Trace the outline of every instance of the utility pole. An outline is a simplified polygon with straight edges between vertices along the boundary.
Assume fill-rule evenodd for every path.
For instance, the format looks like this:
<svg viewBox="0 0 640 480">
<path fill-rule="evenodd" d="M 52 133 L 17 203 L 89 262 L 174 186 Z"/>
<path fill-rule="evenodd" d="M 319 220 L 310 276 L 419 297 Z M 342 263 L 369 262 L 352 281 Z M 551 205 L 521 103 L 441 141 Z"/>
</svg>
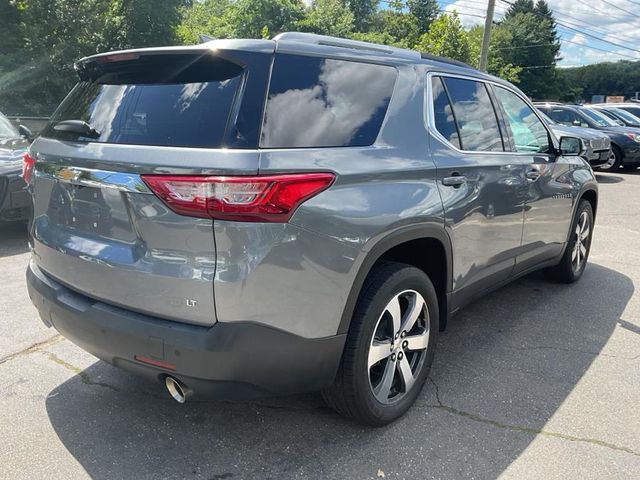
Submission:
<svg viewBox="0 0 640 480">
<path fill-rule="evenodd" d="M 482 42 L 479 64 L 479 69 L 482 71 L 486 71 L 490 38 L 495 6 L 495 0 L 488 0 L 488 3 Z"/>
</svg>

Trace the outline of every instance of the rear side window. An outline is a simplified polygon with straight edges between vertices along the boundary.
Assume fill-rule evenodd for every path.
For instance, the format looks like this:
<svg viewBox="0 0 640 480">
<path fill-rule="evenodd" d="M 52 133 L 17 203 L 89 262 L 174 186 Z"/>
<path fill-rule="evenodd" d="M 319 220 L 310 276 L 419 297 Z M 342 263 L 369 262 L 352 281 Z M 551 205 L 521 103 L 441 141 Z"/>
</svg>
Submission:
<svg viewBox="0 0 640 480">
<path fill-rule="evenodd" d="M 70 141 L 144 145 L 209 148 L 230 147 L 257 147 L 261 108 L 252 107 L 257 113 L 241 115 L 239 107 L 240 93 L 247 93 L 243 90 L 247 69 L 227 60 L 201 53 L 197 55 L 150 55 L 123 61 L 97 62 L 80 72 L 81 80 L 57 110 L 42 135 Z M 65 120 L 82 120 L 99 132 L 90 139 L 75 133 L 55 131 L 55 124 Z M 266 86 L 266 76 L 262 86 L 258 86 L 263 97 Z"/>
<path fill-rule="evenodd" d="M 308 147 L 366 146 L 373 144 L 378 135 L 388 107 L 398 73 L 394 67 L 347 61 L 297 55 L 279 54 L 275 58 L 262 131 L 261 146 L 267 148 Z"/>
<path fill-rule="evenodd" d="M 467 151 L 504 151 L 503 142 L 497 119 L 496 113 L 484 83 L 471 80 L 448 77 L 441 78 L 450 101 L 458 132 L 461 148 Z"/>
<path fill-rule="evenodd" d="M 434 119 L 436 128 L 441 135 L 453 145 L 458 148 L 461 148 L 459 136 L 450 102 L 447 94 L 445 90 L 440 77 L 432 77 L 433 100 L 434 112 Z"/>
</svg>

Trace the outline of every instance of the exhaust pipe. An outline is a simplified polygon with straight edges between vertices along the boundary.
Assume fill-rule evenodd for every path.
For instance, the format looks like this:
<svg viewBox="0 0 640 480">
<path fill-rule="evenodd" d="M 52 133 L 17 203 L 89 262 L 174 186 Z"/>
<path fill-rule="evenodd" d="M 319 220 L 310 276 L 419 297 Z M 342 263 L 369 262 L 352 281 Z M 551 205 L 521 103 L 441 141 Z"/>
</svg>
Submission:
<svg viewBox="0 0 640 480">
<path fill-rule="evenodd" d="M 179 403 L 183 404 L 186 400 L 192 393 L 192 391 L 186 387 L 183 383 L 176 379 L 168 375 L 165 379 L 165 385 L 171 397 Z"/>
</svg>

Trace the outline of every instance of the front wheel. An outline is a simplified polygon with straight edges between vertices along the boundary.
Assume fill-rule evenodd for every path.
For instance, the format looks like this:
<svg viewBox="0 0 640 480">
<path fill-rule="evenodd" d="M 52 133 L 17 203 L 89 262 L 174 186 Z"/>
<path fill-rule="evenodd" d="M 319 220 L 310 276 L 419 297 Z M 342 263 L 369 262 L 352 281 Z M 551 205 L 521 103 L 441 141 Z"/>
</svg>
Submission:
<svg viewBox="0 0 640 480">
<path fill-rule="evenodd" d="M 559 264 L 546 270 L 547 276 L 552 280 L 564 283 L 572 283 L 578 280 L 582 275 L 585 269 L 590 250 L 594 221 L 593 210 L 591 204 L 586 200 L 581 200 L 572 224 L 572 229 L 570 233 L 570 238 L 566 247 L 565 252 Z"/>
<path fill-rule="evenodd" d="M 334 385 L 322 393 L 327 404 L 342 414 L 366 425 L 381 426 L 389 423 L 401 416 L 410 408 L 419 394 L 426 380 L 432 363 L 439 322 L 438 298 L 429 277 L 422 271 L 409 265 L 391 262 L 385 262 L 374 266 L 365 283 L 356 307 L 348 335 L 341 364 Z"/>
</svg>

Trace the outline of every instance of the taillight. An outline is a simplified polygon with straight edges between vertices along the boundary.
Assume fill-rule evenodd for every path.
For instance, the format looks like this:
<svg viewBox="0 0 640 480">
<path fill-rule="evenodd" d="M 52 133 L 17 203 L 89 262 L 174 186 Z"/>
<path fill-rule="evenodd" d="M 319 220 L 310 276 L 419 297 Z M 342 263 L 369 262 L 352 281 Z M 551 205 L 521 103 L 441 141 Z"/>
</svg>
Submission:
<svg viewBox="0 0 640 480">
<path fill-rule="evenodd" d="M 28 153 L 24 153 L 23 159 L 22 178 L 28 185 L 31 181 L 32 176 L 36 161 L 35 158 L 31 157 Z"/>
<path fill-rule="evenodd" d="M 336 176 L 330 173 L 298 173 L 290 174 L 263 176 L 194 176 L 142 175 L 143 182 L 172 210 L 182 215 L 227 220 L 255 222 L 286 222 L 300 204 L 329 187 Z"/>
</svg>

